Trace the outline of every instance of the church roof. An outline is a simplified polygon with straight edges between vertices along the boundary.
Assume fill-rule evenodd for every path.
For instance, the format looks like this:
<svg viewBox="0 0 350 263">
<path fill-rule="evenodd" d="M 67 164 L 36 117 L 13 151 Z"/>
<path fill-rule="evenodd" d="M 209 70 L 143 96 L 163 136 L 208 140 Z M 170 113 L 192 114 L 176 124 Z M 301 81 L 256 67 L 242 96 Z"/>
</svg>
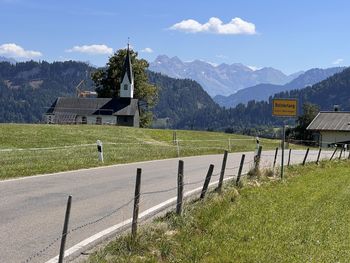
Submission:
<svg viewBox="0 0 350 263">
<path fill-rule="evenodd" d="M 58 97 L 45 114 L 62 114 L 85 115 L 109 115 L 130 116 L 134 116 L 139 109 L 138 106 L 138 99 L 124 98 L 80 98 Z"/>
<path fill-rule="evenodd" d="M 128 44 L 127 53 L 123 67 L 122 78 L 123 79 L 125 75 L 126 73 L 128 77 L 130 83 L 133 83 L 133 74 L 131 61 L 129 45 Z"/>
</svg>

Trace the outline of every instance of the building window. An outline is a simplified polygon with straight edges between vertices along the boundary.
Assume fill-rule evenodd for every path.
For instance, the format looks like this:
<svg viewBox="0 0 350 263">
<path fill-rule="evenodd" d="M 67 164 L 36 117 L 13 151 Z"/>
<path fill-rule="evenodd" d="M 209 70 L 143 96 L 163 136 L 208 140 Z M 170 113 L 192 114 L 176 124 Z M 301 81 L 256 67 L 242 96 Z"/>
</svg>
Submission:
<svg viewBox="0 0 350 263">
<path fill-rule="evenodd" d="M 124 90 L 128 90 L 128 85 L 126 84 L 124 84 Z"/>
<path fill-rule="evenodd" d="M 87 124 L 87 117 L 86 116 L 82 116 L 82 124 Z"/>
<path fill-rule="evenodd" d="M 128 118 L 126 117 L 124 117 L 124 122 L 128 122 Z"/>
<path fill-rule="evenodd" d="M 96 117 L 96 123 L 97 125 L 101 125 L 102 123 L 102 118 L 100 117 Z"/>
</svg>

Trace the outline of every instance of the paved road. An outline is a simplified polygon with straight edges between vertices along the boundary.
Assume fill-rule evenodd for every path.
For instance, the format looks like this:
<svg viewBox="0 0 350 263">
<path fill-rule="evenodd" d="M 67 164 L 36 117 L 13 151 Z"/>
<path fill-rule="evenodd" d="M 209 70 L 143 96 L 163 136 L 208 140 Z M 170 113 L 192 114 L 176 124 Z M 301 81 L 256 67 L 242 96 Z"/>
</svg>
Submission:
<svg viewBox="0 0 350 263">
<path fill-rule="evenodd" d="M 43 252 L 35 255 L 59 237 L 61 233 L 66 203 L 68 195 L 73 195 L 73 200 L 70 224 L 70 229 L 96 220 L 132 199 L 134 190 L 136 168 L 143 168 L 141 192 L 164 190 L 176 186 L 178 159 L 170 159 L 156 161 L 113 166 L 66 172 L 45 176 L 37 176 L 16 180 L 0 181 L 0 231 L 1 235 L 0 252 L 0 262 L 44 262 L 57 255 L 59 248 L 59 240 Z M 75 231 L 68 236 L 66 248 L 69 248 L 94 234 L 131 217 L 132 203 L 116 213 L 96 223 L 88 225 Z M 215 165 L 214 174 L 219 174 L 223 155 L 208 155 L 206 156 L 180 158 L 185 162 L 185 183 L 197 182 L 204 179 L 208 167 L 211 163 Z M 140 212 L 160 203 L 176 195 L 176 189 L 168 192 L 141 196 Z M 242 153 L 233 153 L 228 156 L 227 168 L 225 176 L 236 175 Z M 274 151 L 264 151 L 262 157 L 261 166 L 270 166 L 274 155 Z M 305 151 L 293 151 L 291 163 L 302 163 Z M 253 153 L 246 153 L 245 172 L 252 166 Z M 202 182 L 185 186 L 186 191 L 202 186 Z M 314 161 L 317 155 L 317 151 L 310 151 L 308 161 Z M 322 157 L 329 157 L 331 152 L 323 152 Z M 287 150 L 285 162 L 287 162 Z"/>
</svg>

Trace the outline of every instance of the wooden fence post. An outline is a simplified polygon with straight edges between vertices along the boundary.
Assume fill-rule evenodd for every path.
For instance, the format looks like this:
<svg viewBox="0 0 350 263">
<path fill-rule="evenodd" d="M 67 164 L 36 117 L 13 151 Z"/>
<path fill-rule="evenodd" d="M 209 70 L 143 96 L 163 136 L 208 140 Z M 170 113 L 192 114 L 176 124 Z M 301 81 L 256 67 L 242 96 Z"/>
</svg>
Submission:
<svg viewBox="0 0 350 263">
<path fill-rule="evenodd" d="M 292 149 L 289 149 L 288 161 L 287 166 L 291 165 L 290 164 L 291 155 Z"/>
<path fill-rule="evenodd" d="M 259 168 L 261 156 L 262 150 L 262 146 L 259 146 L 257 154 L 255 157 L 255 161 L 254 159 L 255 165 L 255 170 L 258 170 Z"/>
<path fill-rule="evenodd" d="M 236 181 L 236 186 L 240 185 L 239 184 L 239 183 L 241 176 L 243 168 L 245 158 L 245 154 L 242 154 L 242 155 L 239 168 Z"/>
<path fill-rule="evenodd" d="M 201 192 L 200 199 L 204 199 L 205 196 L 210 182 L 214 167 L 214 165 L 212 164 L 210 164 L 205 180 L 203 187 Z"/>
<path fill-rule="evenodd" d="M 58 263 L 63 263 L 65 249 L 66 239 L 68 232 L 68 227 L 70 215 L 71 205 L 72 200 L 72 196 L 70 194 L 68 198 L 66 210 L 64 223 L 61 240 L 60 251 L 59 256 Z"/>
<path fill-rule="evenodd" d="M 228 153 L 228 151 L 225 151 L 224 154 L 222 164 L 220 175 L 218 186 L 217 190 L 219 191 L 217 192 L 221 192 L 222 190 L 223 181 L 226 168 L 227 159 Z"/>
<path fill-rule="evenodd" d="M 178 186 L 177 203 L 176 209 L 176 213 L 179 215 L 181 215 L 182 211 L 183 193 L 183 189 L 184 183 L 183 185 L 184 177 L 184 162 L 181 160 L 179 160 L 178 169 L 178 182 L 177 180 Z"/>
<path fill-rule="evenodd" d="M 309 152 L 309 148 L 307 148 L 303 161 L 302 165 L 305 165 L 306 160 Z"/>
<path fill-rule="evenodd" d="M 180 157 L 180 151 L 179 142 L 176 138 L 177 155 L 177 157 Z"/>
<path fill-rule="evenodd" d="M 273 170 L 275 168 L 277 157 L 278 151 L 278 147 L 276 147 L 274 159 L 273 166 Z"/>
<path fill-rule="evenodd" d="M 338 159 L 340 160 L 344 149 L 344 145 L 342 145 L 341 148 L 340 154 Z"/>
<path fill-rule="evenodd" d="M 331 160 L 332 160 L 338 148 L 339 147 L 336 147 L 330 159 Z"/>
<path fill-rule="evenodd" d="M 321 153 L 322 148 L 320 146 L 317 158 L 316 164 L 319 164 L 319 161 Z"/>
<path fill-rule="evenodd" d="M 133 210 L 132 229 L 132 240 L 135 240 L 137 233 L 138 216 L 139 212 L 140 191 L 141 183 L 141 176 L 142 170 L 141 168 L 137 168 L 136 181 L 135 187 L 134 204 Z"/>
</svg>

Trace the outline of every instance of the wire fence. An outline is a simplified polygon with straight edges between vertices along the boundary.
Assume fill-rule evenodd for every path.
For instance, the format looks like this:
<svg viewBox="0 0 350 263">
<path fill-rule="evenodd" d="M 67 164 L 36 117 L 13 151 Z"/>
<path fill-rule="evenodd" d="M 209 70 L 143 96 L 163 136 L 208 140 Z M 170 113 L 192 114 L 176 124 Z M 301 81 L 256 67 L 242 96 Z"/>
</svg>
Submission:
<svg viewBox="0 0 350 263">
<path fill-rule="evenodd" d="M 196 180 L 183 183 L 180 184 L 183 187 L 189 186 L 188 190 L 193 190 L 192 187 L 204 183 L 201 193 L 201 197 L 206 186 L 207 188 L 211 179 L 212 178 L 220 177 L 219 181 L 211 183 L 212 185 L 216 184 L 222 180 L 232 180 L 238 183 L 239 177 L 238 172 L 244 168 L 242 175 L 246 175 L 249 170 L 258 165 L 260 169 L 264 169 L 275 168 L 271 165 L 276 163 L 276 158 L 280 158 L 281 153 L 273 154 L 269 152 L 267 153 L 263 152 L 259 157 L 259 162 L 257 162 L 256 155 L 250 153 L 249 158 L 246 159 L 238 165 L 230 167 L 226 167 L 226 161 L 224 157 L 223 164 L 225 161 L 225 169 L 221 169 L 219 172 L 211 173 L 208 182 L 208 177 L 210 169 L 210 165 L 207 176 Z M 74 227 L 70 229 L 65 233 L 56 237 L 46 246 L 33 254 L 23 261 L 27 263 L 39 258 L 46 252 L 52 248 L 64 235 L 69 237 L 69 236 L 90 226 L 97 224 L 102 221 L 115 215 L 127 208 L 134 202 L 134 209 L 133 214 L 135 214 L 135 200 L 142 200 L 141 196 L 150 196 L 162 194 L 170 194 L 176 191 L 179 191 L 179 184 L 177 186 L 171 186 L 165 189 L 145 191 L 141 191 L 124 203 L 102 216 L 90 220 L 80 225 Z M 303 157 L 319 155 L 318 151 L 313 152 L 297 150 L 292 152 L 292 158 L 295 156 L 305 156 Z M 186 202 L 181 197 L 181 201 L 174 199 L 173 205 L 179 205 Z M 325 155 L 321 155 L 321 159 L 328 158 L 330 154 L 328 151 Z M 204 173 L 203 169 L 209 167 L 206 165 L 198 168 Z M 344 154 L 343 159 L 349 159 L 350 153 L 348 156 Z M 295 161 L 300 163 L 300 158 L 297 158 Z M 168 176 L 169 177 L 174 176 L 175 172 Z M 228 175 L 229 172 L 233 172 L 233 174 Z M 186 176 L 184 177 L 188 179 L 190 177 Z M 339 158 L 342 158 L 341 154 Z M 221 179 L 221 175 L 223 175 Z M 204 193 L 205 195 L 206 189 Z M 138 218 L 137 214 L 136 218 Z"/>
</svg>

